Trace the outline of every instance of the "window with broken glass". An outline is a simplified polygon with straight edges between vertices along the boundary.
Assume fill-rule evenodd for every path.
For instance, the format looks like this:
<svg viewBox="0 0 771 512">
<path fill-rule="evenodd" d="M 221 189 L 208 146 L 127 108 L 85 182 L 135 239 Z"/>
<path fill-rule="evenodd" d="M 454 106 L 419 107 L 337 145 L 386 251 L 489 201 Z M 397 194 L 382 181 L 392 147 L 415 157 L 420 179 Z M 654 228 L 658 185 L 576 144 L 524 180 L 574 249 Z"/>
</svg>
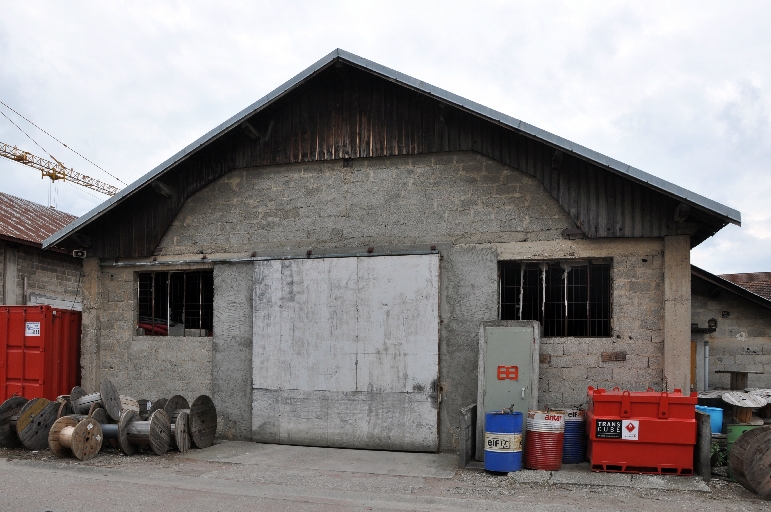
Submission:
<svg viewBox="0 0 771 512">
<path fill-rule="evenodd" d="M 152 336 L 211 336 L 213 331 L 213 270 L 197 270 L 195 271 L 158 272 L 139 273 L 137 281 L 138 314 L 137 321 L 137 334 Z"/>
<path fill-rule="evenodd" d="M 542 337 L 607 337 L 611 335 L 611 284 L 610 273 L 611 265 L 609 261 L 575 261 L 533 262 L 503 261 L 499 264 L 500 308 L 500 320 L 538 320 L 542 326 Z"/>
</svg>

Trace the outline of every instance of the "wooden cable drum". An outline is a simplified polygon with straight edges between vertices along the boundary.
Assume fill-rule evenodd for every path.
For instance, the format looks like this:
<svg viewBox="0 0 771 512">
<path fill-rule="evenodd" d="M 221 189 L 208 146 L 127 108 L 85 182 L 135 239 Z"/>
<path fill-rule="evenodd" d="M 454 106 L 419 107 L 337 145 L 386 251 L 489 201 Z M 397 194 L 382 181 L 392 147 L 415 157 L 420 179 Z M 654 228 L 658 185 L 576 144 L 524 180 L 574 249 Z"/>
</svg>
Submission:
<svg viewBox="0 0 771 512">
<path fill-rule="evenodd" d="M 738 483 L 750 491 L 755 492 L 746 477 L 745 462 L 748 449 L 753 443 L 756 437 L 762 433 L 762 427 L 744 432 L 733 445 L 728 459 L 728 463 L 731 473 Z"/>
<path fill-rule="evenodd" d="M 82 396 L 76 399 L 71 400 L 75 412 L 79 414 L 86 414 L 90 407 L 95 403 L 101 403 L 107 412 L 108 416 L 116 421 L 120 419 L 121 407 L 120 397 L 115 387 L 110 380 L 105 378 L 101 383 L 99 392 Z"/>
<path fill-rule="evenodd" d="M 127 410 L 133 410 L 139 414 L 140 408 L 138 401 L 128 396 L 120 395 L 121 412 Z"/>
<path fill-rule="evenodd" d="M 171 430 L 172 435 L 171 440 L 171 448 L 175 448 L 183 453 L 190 449 L 190 443 L 188 423 L 189 414 L 186 412 L 191 408 L 188 402 L 182 395 L 174 395 L 165 402 L 164 411 L 170 420 Z M 182 413 L 184 413 L 180 424 L 178 426 L 179 418 Z"/>
<path fill-rule="evenodd" d="M 14 448 L 22 445 L 17 437 L 15 419 L 13 426 L 11 423 L 12 418 L 17 418 L 21 410 L 28 401 L 25 397 L 10 397 L 0 405 L 0 446 L 7 448 Z"/>
<path fill-rule="evenodd" d="M 88 394 L 83 388 L 79 386 L 74 386 L 76 387 L 73 387 L 70 393 L 69 397 L 70 402 L 77 400 L 87 395 Z"/>
<path fill-rule="evenodd" d="M 173 420 L 171 427 L 173 435 L 173 443 L 180 453 L 185 453 L 191 448 L 191 439 L 189 433 L 189 415 L 187 410 L 175 410 Z"/>
<path fill-rule="evenodd" d="M 48 445 L 48 434 L 52 425 L 57 419 L 57 415 L 60 404 L 48 400 L 44 398 L 35 398 L 26 403 L 19 413 L 18 419 L 16 425 L 16 431 L 19 439 L 24 447 L 30 450 L 36 451 L 45 449 Z"/>
<path fill-rule="evenodd" d="M 761 433 L 754 437 L 744 456 L 744 473 L 749 484 L 753 490 L 765 499 L 771 500 L 771 427 L 762 427 L 754 430 L 759 430 Z"/>
<path fill-rule="evenodd" d="M 733 413 L 739 423 L 750 423 L 752 420 L 752 409 L 766 407 L 767 401 L 765 397 L 739 391 L 730 391 L 722 395 L 722 400 L 727 403 L 734 406 Z M 762 421 L 759 423 L 762 425 Z"/>
<path fill-rule="evenodd" d="M 210 397 L 206 395 L 199 395 L 193 402 L 190 408 L 188 421 L 189 433 L 193 444 L 198 448 L 205 448 L 211 446 L 215 438 L 217 425 L 217 417 L 216 408 Z"/>
<path fill-rule="evenodd" d="M 140 420 L 146 420 L 149 416 L 149 409 L 152 407 L 153 403 L 151 400 L 145 399 L 139 399 L 137 401 L 139 408 L 139 414 Z"/>
<path fill-rule="evenodd" d="M 110 420 L 104 408 L 97 408 L 87 415 L 75 414 L 67 415 L 74 419 L 78 422 L 88 418 L 92 418 L 96 421 L 101 424 L 109 424 Z"/>
<path fill-rule="evenodd" d="M 103 440 L 102 430 L 99 423 L 92 418 L 87 418 L 79 422 L 68 416 L 57 419 L 49 431 L 48 444 L 53 454 L 58 457 L 65 457 L 71 454 L 82 461 L 88 460 L 94 457 L 101 448 Z"/>
<path fill-rule="evenodd" d="M 60 404 L 57 413 L 57 419 L 62 417 L 71 415 L 74 413 L 72 407 L 71 402 L 68 400 L 60 402 L 58 400 L 56 401 Z"/>
<path fill-rule="evenodd" d="M 122 412 L 118 426 L 118 442 L 121 452 L 127 455 L 134 455 L 139 445 L 149 445 L 154 453 L 161 455 L 168 451 L 171 434 L 171 429 L 168 417 L 163 410 L 158 410 L 153 413 L 148 421 L 140 421 L 137 413 L 132 410 Z"/>
<path fill-rule="evenodd" d="M 165 398 L 161 398 L 157 400 L 153 402 L 152 401 L 150 408 L 148 409 L 147 416 L 148 417 L 158 410 L 164 410 L 167 399 Z"/>
</svg>

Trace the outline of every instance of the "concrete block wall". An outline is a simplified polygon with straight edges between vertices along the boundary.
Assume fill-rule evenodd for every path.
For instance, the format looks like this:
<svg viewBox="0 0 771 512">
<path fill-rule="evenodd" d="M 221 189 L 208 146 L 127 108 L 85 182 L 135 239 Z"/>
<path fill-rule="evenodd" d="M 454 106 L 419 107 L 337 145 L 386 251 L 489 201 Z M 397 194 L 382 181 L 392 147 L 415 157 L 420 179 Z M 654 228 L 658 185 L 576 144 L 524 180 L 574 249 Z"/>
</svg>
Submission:
<svg viewBox="0 0 771 512">
<path fill-rule="evenodd" d="M 36 293 L 49 297 L 69 301 L 80 300 L 82 279 L 82 259 L 74 258 L 70 255 L 52 251 L 44 251 L 31 246 L 19 245 L 17 249 L 17 298 L 23 298 L 23 288 L 24 278 L 27 277 L 27 294 Z"/>
<path fill-rule="evenodd" d="M 576 227 L 568 215 L 533 177 L 472 152 L 412 157 L 376 158 L 276 166 L 232 171 L 188 200 L 158 246 L 158 260 L 197 259 L 204 253 L 211 258 L 286 255 L 362 252 L 371 246 L 378 252 L 438 246 L 440 253 L 440 387 L 439 438 L 443 452 L 460 449 L 459 410 L 476 401 L 479 323 L 498 319 L 498 260 L 548 260 L 610 257 L 613 262 L 613 338 L 555 338 L 542 340 L 541 404 L 556 407 L 584 404 L 587 385 L 640 389 L 661 387 L 663 359 L 663 239 L 563 240 L 561 230 Z M 225 437 L 240 438 L 248 431 L 245 391 L 251 393 L 249 368 L 243 366 L 252 341 L 244 327 L 233 327 L 233 321 L 250 321 L 252 307 L 244 282 L 252 283 L 234 264 L 215 264 L 215 320 L 211 354 L 197 359 L 197 370 L 210 376 L 191 386 L 211 389 L 217 398 Z M 135 312 L 134 269 L 103 267 L 97 280 L 89 279 L 89 289 L 99 289 L 98 300 L 85 316 L 84 332 L 92 326 L 102 334 L 92 338 L 89 358 L 100 361 L 101 371 L 130 387 L 137 374 L 165 376 L 142 355 L 157 348 L 157 338 L 137 339 L 133 334 Z M 602 351 L 626 351 L 626 361 L 602 363 Z"/>
<path fill-rule="evenodd" d="M 706 294 L 694 292 L 692 296 L 692 322 L 706 328 L 709 318 L 714 318 L 719 322 L 715 333 L 704 335 L 696 335 L 694 339 L 709 341 L 709 389 L 729 389 L 730 375 L 714 373 L 719 370 L 731 370 L 760 371 L 765 373 L 748 375 L 748 387 L 771 388 L 771 310 L 723 289 L 717 297 L 711 297 Z M 728 319 L 721 316 L 724 310 L 729 313 Z"/>
<path fill-rule="evenodd" d="M 136 336 L 136 308 L 137 272 L 154 270 L 161 271 L 179 270 L 179 267 L 149 268 L 100 267 L 98 285 L 87 288 L 88 297 L 84 307 L 84 349 L 81 356 L 83 368 L 83 387 L 89 391 L 97 389 L 102 378 L 109 378 L 116 386 L 121 394 L 128 395 L 136 399 L 151 399 L 166 398 L 179 393 L 191 401 L 200 394 L 212 394 L 211 378 L 212 372 L 212 337 L 180 337 Z M 88 371 L 94 365 L 98 365 L 99 372 Z M 96 293 L 99 297 L 91 297 L 90 293 Z"/>
<path fill-rule="evenodd" d="M 663 241 L 659 239 L 605 239 L 601 240 L 581 240 L 535 243 L 506 244 L 498 248 L 498 259 L 529 260 L 550 260 L 592 258 L 612 258 L 612 336 L 605 338 L 590 338 L 558 337 L 541 339 L 540 352 L 539 407 L 563 408 L 580 407 L 587 403 L 587 386 L 610 388 L 617 386 L 632 391 L 644 391 L 649 387 L 662 390 L 664 344 L 663 299 Z M 602 352 L 625 352 L 626 361 L 602 362 Z"/>
</svg>

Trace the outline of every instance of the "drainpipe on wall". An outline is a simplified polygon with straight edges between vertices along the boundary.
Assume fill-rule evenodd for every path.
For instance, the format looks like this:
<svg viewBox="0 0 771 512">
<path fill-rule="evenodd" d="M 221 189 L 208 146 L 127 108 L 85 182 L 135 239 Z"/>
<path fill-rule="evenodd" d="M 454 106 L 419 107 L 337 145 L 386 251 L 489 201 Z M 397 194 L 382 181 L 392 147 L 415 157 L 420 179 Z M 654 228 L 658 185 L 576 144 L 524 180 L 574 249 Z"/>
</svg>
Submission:
<svg viewBox="0 0 771 512">
<path fill-rule="evenodd" d="M 705 391 L 709 390 L 709 343 L 707 338 L 705 336 L 704 343 L 704 389 Z"/>
</svg>

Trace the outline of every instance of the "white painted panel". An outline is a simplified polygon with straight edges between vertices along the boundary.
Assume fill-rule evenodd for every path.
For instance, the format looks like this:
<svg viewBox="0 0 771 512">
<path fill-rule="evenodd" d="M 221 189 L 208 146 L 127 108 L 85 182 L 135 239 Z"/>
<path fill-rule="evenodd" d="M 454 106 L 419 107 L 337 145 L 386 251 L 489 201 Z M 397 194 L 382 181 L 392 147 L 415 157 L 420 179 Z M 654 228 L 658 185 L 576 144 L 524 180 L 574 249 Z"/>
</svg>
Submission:
<svg viewBox="0 0 771 512">
<path fill-rule="evenodd" d="M 438 311 L 439 259 L 437 255 L 419 256 L 314 259 L 255 262 L 254 284 L 254 370 L 253 437 L 255 441 L 326 446 L 432 451 L 437 449 L 437 415 L 434 388 L 438 374 Z"/>
<path fill-rule="evenodd" d="M 360 348 L 357 390 L 380 392 L 423 392 L 431 389 L 437 376 L 438 362 L 438 257 L 413 255 L 387 258 L 360 258 L 358 268 L 358 297 L 359 311 L 358 334 Z"/>
</svg>

